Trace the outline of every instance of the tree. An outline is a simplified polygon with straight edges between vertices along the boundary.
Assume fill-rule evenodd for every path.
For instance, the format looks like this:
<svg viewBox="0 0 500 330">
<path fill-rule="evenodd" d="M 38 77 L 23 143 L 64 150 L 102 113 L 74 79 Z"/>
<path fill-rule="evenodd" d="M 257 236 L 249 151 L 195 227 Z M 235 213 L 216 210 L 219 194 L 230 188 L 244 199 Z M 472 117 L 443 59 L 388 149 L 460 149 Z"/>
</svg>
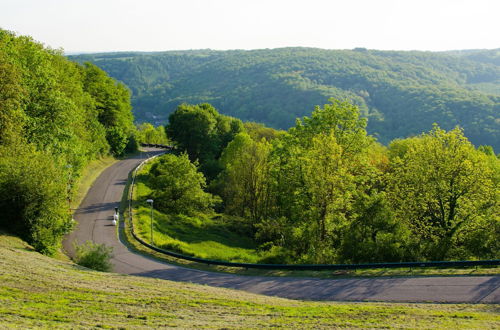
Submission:
<svg viewBox="0 0 500 330">
<path fill-rule="evenodd" d="M 210 181 L 218 175 L 221 170 L 218 160 L 223 150 L 236 134 L 244 130 L 241 120 L 225 116 L 219 114 L 216 109 L 209 104 L 205 104 L 191 105 L 184 104 L 179 106 L 169 117 L 169 123 L 166 128 L 167 134 L 171 138 L 181 151 L 186 151 L 192 161 L 199 161 L 201 170 Z"/>
<path fill-rule="evenodd" d="M 317 107 L 310 118 L 306 118 L 297 121 L 297 125 L 286 134 L 274 141 L 270 167 L 272 187 L 275 198 L 274 219 L 286 219 L 286 225 L 290 230 L 284 228 L 279 241 L 305 262 L 333 262 L 339 258 L 339 253 L 346 231 L 350 224 L 366 212 L 367 203 L 356 203 L 356 199 L 368 198 L 377 191 L 376 180 L 372 180 L 373 174 L 382 161 L 377 160 L 373 166 L 368 160 L 368 147 L 372 145 L 372 139 L 368 137 L 364 129 L 365 121 L 359 117 L 359 109 L 350 103 L 331 100 L 331 104 L 326 105 L 322 108 Z M 259 236 L 265 236 L 260 231 Z"/>
<path fill-rule="evenodd" d="M 290 134 L 300 140 L 305 147 L 312 141 L 313 136 L 321 133 L 326 134 L 332 133 L 336 139 L 336 143 L 342 146 L 342 154 L 354 154 L 360 152 L 370 144 L 372 140 L 367 138 L 366 127 L 367 120 L 361 117 L 359 108 L 355 105 L 348 102 L 334 99 L 329 99 L 330 103 L 323 106 L 323 108 L 317 106 L 310 117 L 304 117 L 302 120 L 298 119 L 295 127 L 290 129 Z"/>
<path fill-rule="evenodd" d="M 169 123 L 167 127 L 167 135 L 172 138 L 179 148 L 187 153 L 192 161 L 206 159 L 213 155 L 216 151 L 217 147 L 216 142 L 216 128 L 217 122 L 215 109 L 208 107 L 195 106 L 184 104 L 178 107 L 176 111 L 169 116 Z"/>
<path fill-rule="evenodd" d="M 164 126 L 159 126 L 155 128 L 152 124 L 148 123 L 143 123 L 137 126 L 137 138 L 140 143 L 157 144 L 165 144 L 165 145 L 169 143 L 165 130 Z"/>
<path fill-rule="evenodd" d="M 388 197 L 396 217 L 408 225 L 413 232 L 417 248 L 424 258 L 439 260 L 453 257 L 453 249 L 460 247 L 465 236 L 480 229 L 478 225 L 487 217 L 496 215 L 498 220 L 498 189 L 495 185 L 492 171 L 484 154 L 475 150 L 469 141 L 465 138 L 461 129 L 457 128 L 447 132 L 436 126 L 431 132 L 410 140 L 403 154 L 392 159 L 391 164 L 392 169 L 388 181 Z"/>
<path fill-rule="evenodd" d="M 122 156 L 124 153 L 130 138 L 126 134 L 121 127 L 113 126 L 106 129 L 106 138 L 110 146 L 110 150 L 112 154 L 118 156 Z"/>
<path fill-rule="evenodd" d="M 245 133 L 239 133 L 235 137 L 228 145 L 222 154 L 221 159 L 221 163 L 224 169 L 219 178 L 223 185 L 223 190 L 222 194 L 225 202 L 225 211 L 231 214 L 235 214 L 247 218 L 254 224 L 264 219 L 269 213 L 270 196 L 269 185 L 269 157 L 271 145 L 264 140 L 257 142 L 253 140 Z"/>
<path fill-rule="evenodd" d="M 61 237 L 71 228 L 71 219 L 68 209 L 68 201 L 74 192 L 73 184 L 89 161 L 108 153 L 110 148 L 106 137 L 112 142 L 115 154 L 123 153 L 123 136 L 128 137 L 131 132 L 128 128 L 133 124 L 128 90 L 110 78 L 101 70 L 91 65 L 84 67 L 67 59 L 61 51 L 49 49 L 27 37 L 22 36 L 0 29 L 0 213 L 0 227 L 16 233 L 33 245 L 36 250 L 48 254 L 54 253 L 60 244 Z"/>
<path fill-rule="evenodd" d="M 191 163 L 186 153 L 179 155 L 167 154 L 158 158 L 153 164 L 149 172 L 149 183 L 153 190 L 151 197 L 155 200 L 155 206 L 166 212 L 182 214 L 191 214 L 198 211 L 209 211 L 218 200 L 217 198 L 208 193 L 203 190 L 206 186 L 206 182 L 202 173 L 198 172 L 195 164 Z"/>
<path fill-rule="evenodd" d="M 99 121 L 106 129 L 106 137 L 112 153 L 119 156 L 122 155 L 130 139 L 132 139 L 135 129 L 133 122 L 132 108 L 130 102 L 130 93 L 125 85 L 118 83 L 107 75 L 104 71 L 90 63 L 85 63 L 83 69 L 83 74 L 84 90 L 92 96 L 97 115 Z"/>
<path fill-rule="evenodd" d="M 304 211 L 302 215 L 308 226 L 309 240 L 316 253 L 313 257 L 314 262 L 328 262 L 335 252 L 334 243 L 340 241 L 342 232 L 347 224 L 353 201 L 354 178 L 349 169 L 348 159 L 342 157 L 343 149 L 336 141 L 335 135 L 331 131 L 329 135 L 319 134 L 312 139 L 311 147 L 305 150 L 300 157 L 301 167 L 301 173 L 303 185 L 300 190 L 305 197 L 300 205 Z"/>
<path fill-rule="evenodd" d="M 275 139 L 281 135 L 285 133 L 285 131 L 277 130 L 271 127 L 267 127 L 263 124 L 252 122 L 245 122 L 244 124 L 245 130 L 252 139 L 259 142 L 263 139 L 269 142 Z"/>
<path fill-rule="evenodd" d="M 25 91 L 22 87 L 20 81 L 20 73 L 17 71 L 15 66 L 8 62 L 7 56 L 0 52 L 0 145 L 5 145 L 13 142 L 22 136 L 22 127 L 24 123 L 24 117 L 22 111 L 20 111 L 21 100 L 25 95 Z"/>
</svg>

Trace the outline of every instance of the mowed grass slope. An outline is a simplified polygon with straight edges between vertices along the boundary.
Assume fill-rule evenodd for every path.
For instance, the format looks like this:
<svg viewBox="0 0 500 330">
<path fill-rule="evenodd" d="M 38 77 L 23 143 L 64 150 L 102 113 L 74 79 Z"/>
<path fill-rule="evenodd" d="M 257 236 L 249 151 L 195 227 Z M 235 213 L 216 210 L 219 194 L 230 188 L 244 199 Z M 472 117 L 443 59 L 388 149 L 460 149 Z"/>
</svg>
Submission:
<svg viewBox="0 0 500 330">
<path fill-rule="evenodd" d="M 274 327 L 297 328 L 329 328 L 336 327 L 359 328 L 385 328 L 389 327 L 404 328 L 500 328 L 500 311 L 498 305 L 459 305 L 364 303 L 326 303 L 304 302 L 256 295 L 238 291 L 160 280 L 92 271 L 68 262 L 57 260 L 40 255 L 19 239 L 0 233 L 0 328 L 156 328 L 176 326 L 186 328 L 251 328 Z"/>
</svg>

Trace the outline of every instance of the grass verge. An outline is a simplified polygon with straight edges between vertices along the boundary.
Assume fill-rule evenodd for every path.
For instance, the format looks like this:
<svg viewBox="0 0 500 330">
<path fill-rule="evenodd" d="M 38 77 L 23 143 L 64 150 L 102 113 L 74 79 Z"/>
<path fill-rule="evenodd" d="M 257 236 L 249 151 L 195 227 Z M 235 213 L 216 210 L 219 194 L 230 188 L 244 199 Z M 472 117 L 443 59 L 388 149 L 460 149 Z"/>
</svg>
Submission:
<svg viewBox="0 0 500 330">
<path fill-rule="evenodd" d="M 500 324 L 499 305 L 363 303 L 328 303 L 304 302 L 257 295 L 238 291 L 160 280 L 92 271 L 68 262 L 57 260 L 40 255 L 20 239 L 0 233 L 0 327 L 13 328 L 150 328 L 169 327 L 198 328 L 202 327 L 219 328 L 259 328 L 266 327 L 305 328 L 331 328 L 336 327 L 359 328 L 499 328 Z"/>
<path fill-rule="evenodd" d="M 100 159 L 94 160 L 92 161 L 85 167 L 79 180 L 77 183 L 78 187 L 77 191 L 71 205 L 72 208 L 76 208 L 80 205 L 93 183 L 102 172 L 107 168 L 115 163 L 119 161 L 119 160 L 111 156 L 107 156 Z"/>
</svg>

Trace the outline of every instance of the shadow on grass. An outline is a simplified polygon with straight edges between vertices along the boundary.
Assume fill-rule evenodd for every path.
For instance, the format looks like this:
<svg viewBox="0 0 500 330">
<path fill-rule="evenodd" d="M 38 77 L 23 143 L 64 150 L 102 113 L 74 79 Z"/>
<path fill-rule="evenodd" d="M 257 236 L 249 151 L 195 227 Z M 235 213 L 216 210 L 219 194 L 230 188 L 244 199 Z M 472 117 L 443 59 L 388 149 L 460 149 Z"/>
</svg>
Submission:
<svg viewBox="0 0 500 330">
<path fill-rule="evenodd" d="M 189 217 L 181 215 L 168 215 L 154 222 L 154 227 L 156 231 L 163 233 L 175 239 L 191 244 L 202 243 L 202 242 L 211 241 L 233 248 L 252 249 L 256 249 L 256 243 L 251 239 L 247 237 L 239 235 L 227 229 L 227 224 L 220 220 L 208 219 L 198 219 L 194 217 Z"/>
</svg>

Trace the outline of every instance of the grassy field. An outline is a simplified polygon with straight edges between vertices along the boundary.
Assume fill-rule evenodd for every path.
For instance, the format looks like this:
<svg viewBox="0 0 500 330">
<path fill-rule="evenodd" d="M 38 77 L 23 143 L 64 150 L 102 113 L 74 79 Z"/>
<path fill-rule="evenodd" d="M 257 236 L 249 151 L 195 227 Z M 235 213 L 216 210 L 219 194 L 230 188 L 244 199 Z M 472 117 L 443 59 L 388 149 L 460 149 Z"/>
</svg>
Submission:
<svg viewBox="0 0 500 330">
<path fill-rule="evenodd" d="M 263 296 L 237 291 L 168 281 L 92 271 L 69 262 L 57 260 L 40 255 L 19 239 L 0 233 L 0 328 L 152 328 L 171 327 L 194 328 L 252 328 L 273 327 L 296 328 L 329 328 L 336 327 L 359 328 L 451 328 L 455 329 L 500 328 L 500 309 L 498 305 L 430 304 L 360 303 L 321 303 L 297 301 Z"/>
</svg>

